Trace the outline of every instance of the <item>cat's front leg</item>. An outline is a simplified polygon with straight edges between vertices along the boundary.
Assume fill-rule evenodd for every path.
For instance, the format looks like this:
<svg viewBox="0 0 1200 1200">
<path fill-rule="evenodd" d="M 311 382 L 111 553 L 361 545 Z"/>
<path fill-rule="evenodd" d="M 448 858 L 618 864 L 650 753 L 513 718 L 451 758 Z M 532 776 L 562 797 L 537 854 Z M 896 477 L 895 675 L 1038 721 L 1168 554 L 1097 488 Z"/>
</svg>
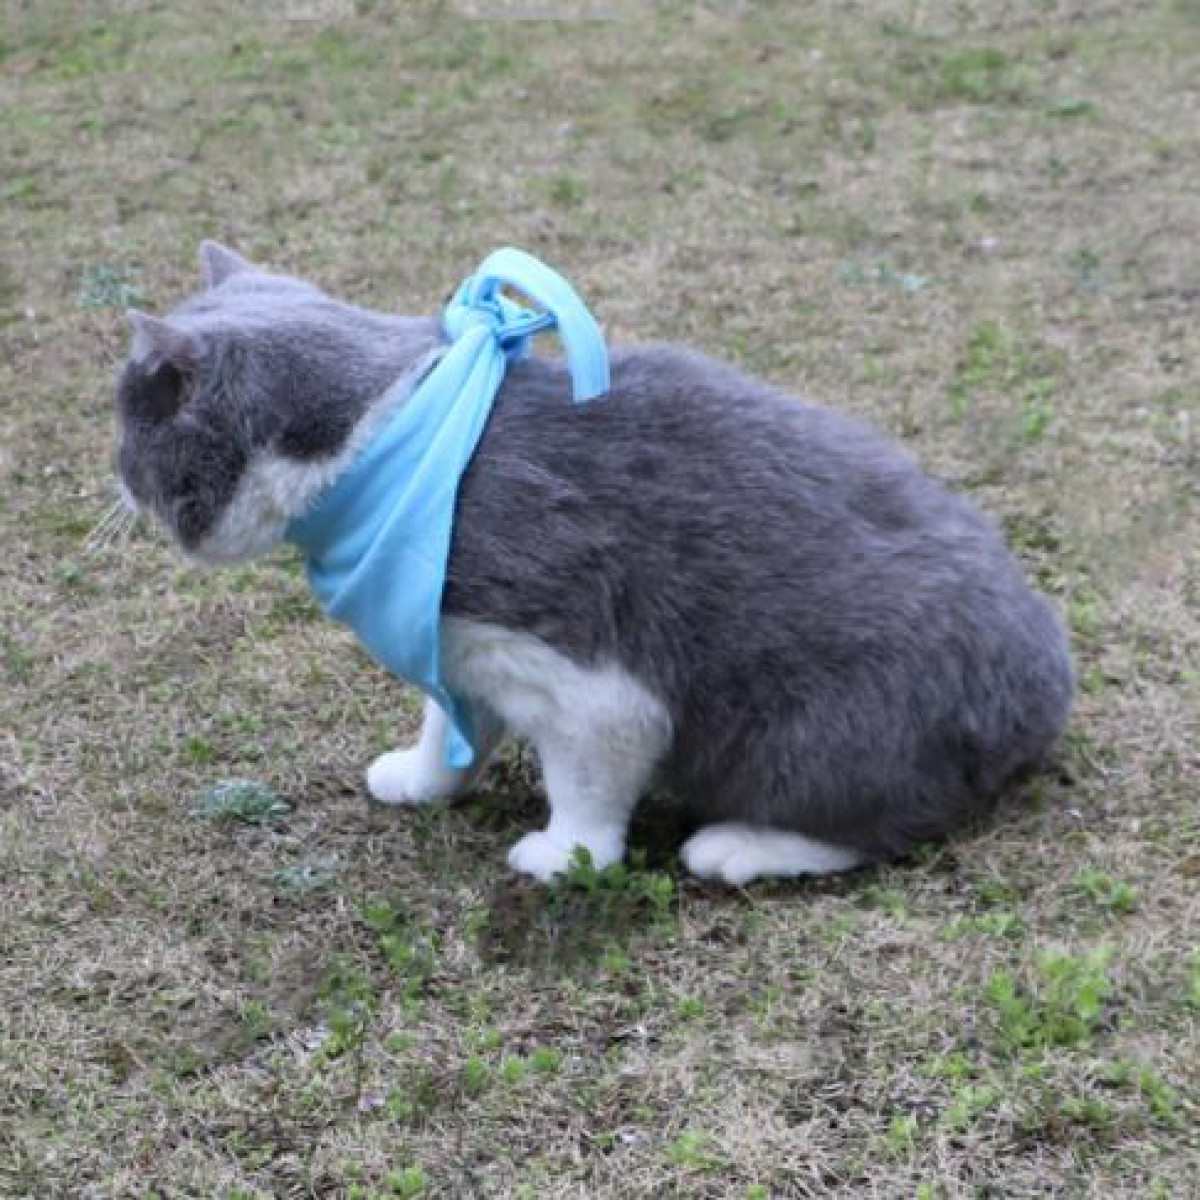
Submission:
<svg viewBox="0 0 1200 1200">
<path fill-rule="evenodd" d="M 512 868 L 546 882 L 566 871 L 578 847 L 586 850 L 597 870 L 622 860 L 630 816 L 664 749 L 660 729 L 632 727 L 618 731 L 594 729 L 569 740 L 557 737 L 542 738 L 537 741 L 550 808 L 550 819 L 546 829 L 526 835 L 511 848 L 508 861 Z"/>
<path fill-rule="evenodd" d="M 449 686 L 480 700 L 483 708 L 496 714 L 505 727 L 533 745 L 542 766 L 551 814 L 546 829 L 526 835 L 510 849 L 510 867 L 545 882 L 566 870 L 577 846 L 586 849 L 599 869 L 622 859 L 629 818 L 637 801 L 669 747 L 672 734 L 671 716 L 662 701 L 628 671 L 613 663 L 599 665 L 579 662 L 531 635 L 480 622 L 450 618 L 446 623 L 443 663 Z"/>
<path fill-rule="evenodd" d="M 492 720 L 481 722 L 480 752 L 474 766 L 464 769 L 451 768 L 446 762 L 446 745 L 451 726 L 448 716 L 436 702 L 426 698 L 423 722 L 418 741 L 412 747 L 383 754 L 369 766 L 366 778 L 368 790 L 374 799 L 385 804 L 421 805 L 448 800 L 468 790 L 485 766 L 489 754 L 498 739 L 499 729 Z"/>
</svg>

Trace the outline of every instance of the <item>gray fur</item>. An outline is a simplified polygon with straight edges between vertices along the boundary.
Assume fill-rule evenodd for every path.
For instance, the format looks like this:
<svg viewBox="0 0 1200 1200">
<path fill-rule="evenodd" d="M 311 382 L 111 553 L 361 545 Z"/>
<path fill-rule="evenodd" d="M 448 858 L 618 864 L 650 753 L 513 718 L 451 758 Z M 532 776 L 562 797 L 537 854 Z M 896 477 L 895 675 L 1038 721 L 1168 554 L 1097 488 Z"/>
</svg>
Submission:
<svg viewBox="0 0 1200 1200">
<path fill-rule="evenodd" d="M 1049 603 L 1028 586 L 992 524 L 970 504 L 921 473 L 907 456 L 854 419 L 808 405 L 698 354 L 668 347 L 641 347 L 613 353 L 611 396 L 584 406 L 571 405 L 562 364 L 537 356 L 511 368 L 460 494 L 443 611 L 536 635 L 580 664 L 616 661 L 665 702 L 676 734 L 664 768 L 668 781 L 707 817 L 781 827 L 887 858 L 958 826 L 1044 757 L 1067 721 L 1074 686 L 1066 640 Z M 258 272 L 240 260 L 209 274 L 218 284 L 171 315 L 170 327 L 191 337 L 189 360 L 174 365 L 151 349 L 127 365 L 117 393 L 124 422 L 120 469 L 135 498 L 159 514 L 185 546 L 203 540 L 249 464 L 266 450 L 305 463 L 333 458 L 382 392 L 437 344 L 436 322 L 381 316 L 334 301 L 307 284 Z"/>
<path fill-rule="evenodd" d="M 439 325 L 434 319 L 390 317 L 339 303 L 304 281 L 258 271 L 212 242 L 201 247 L 205 277 L 219 283 L 182 304 L 165 322 L 131 312 L 135 328 L 134 350 L 117 383 L 117 406 L 123 429 L 119 455 L 119 471 L 133 498 L 156 514 L 187 549 L 196 549 L 215 526 L 252 458 L 266 449 L 303 462 L 336 456 L 375 398 L 440 344 Z"/>
</svg>

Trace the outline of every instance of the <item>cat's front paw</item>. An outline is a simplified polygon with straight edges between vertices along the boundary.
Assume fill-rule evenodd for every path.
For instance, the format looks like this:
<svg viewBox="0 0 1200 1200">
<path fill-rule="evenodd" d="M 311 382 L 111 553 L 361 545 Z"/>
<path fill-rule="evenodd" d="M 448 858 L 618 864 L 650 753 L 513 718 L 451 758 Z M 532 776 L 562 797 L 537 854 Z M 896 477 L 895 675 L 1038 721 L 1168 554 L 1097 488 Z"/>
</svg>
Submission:
<svg viewBox="0 0 1200 1200">
<path fill-rule="evenodd" d="M 599 839 L 594 844 L 590 841 L 573 841 L 568 844 L 558 840 L 544 830 L 527 834 L 510 849 L 508 863 L 512 869 L 531 876 L 542 882 L 549 882 L 568 869 L 577 846 L 586 848 L 596 869 L 603 869 L 620 860 L 623 855 L 623 846 L 610 838 Z"/>
<path fill-rule="evenodd" d="M 407 750 L 386 753 L 375 759 L 367 770 L 366 783 L 371 796 L 380 803 L 391 805 L 423 805 L 448 799 L 454 795 L 461 782 L 460 773 L 429 762 L 429 757 L 418 746 Z"/>
</svg>

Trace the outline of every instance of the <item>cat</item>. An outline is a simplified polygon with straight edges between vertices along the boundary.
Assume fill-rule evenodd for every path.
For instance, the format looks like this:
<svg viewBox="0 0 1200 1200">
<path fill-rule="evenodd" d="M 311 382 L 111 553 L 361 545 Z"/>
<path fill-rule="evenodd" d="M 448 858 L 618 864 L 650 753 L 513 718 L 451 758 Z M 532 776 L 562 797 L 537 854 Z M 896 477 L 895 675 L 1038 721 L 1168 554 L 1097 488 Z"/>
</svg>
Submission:
<svg viewBox="0 0 1200 1200">
<path fill-rule="evenodd" d="M 442 673 L 481 715 L 485 750 L 507 732 L 531 742 L 543 771 L 551 811 L 546 829 L 524 835 L 508 854 L 513 869 L 546 881 L 564 871 L 580 846 L 600 869 L 622 859 L 632 810 L 654 780 L 688 801 L 701 823 L 680 852 L 692 874 L 739 886 L 759 877 L 819 874 L 895 858 L 968 822 L 1043 760 L 1068 721 L 1075 686 L 1067 639 L 1051 604 L 1028 585 L 993 525 L 968 502 L 922 473 L 906 454 L 854 418 L 804 402 L 694 351 L 649 344 L 612 351 L 610 395 L 582 406 L 569 403 L 566 366 L 535 354 L 511 365 L 458 495 L 440 624 Z M 133 348 L 116 385 L 121 489 L 130 506 L 159 520 L 189 559 L 204 564 L 244 560 L 271 551 L 289 527 L 355 459 L 394 410 L 446 348 L 438 319 L 384 315 L 335 300 L 307 281 L 268 272 L 209 241 L 200 248 L 205 288 L 163 319 L 133 312 Z M 471 788 L 480 770 L 446 765 L 447 714 L 428 700 L 417 744 L 378 757 L 365 777 L 372 797 L 390 805 L 445 801 Z"/>
</svg>

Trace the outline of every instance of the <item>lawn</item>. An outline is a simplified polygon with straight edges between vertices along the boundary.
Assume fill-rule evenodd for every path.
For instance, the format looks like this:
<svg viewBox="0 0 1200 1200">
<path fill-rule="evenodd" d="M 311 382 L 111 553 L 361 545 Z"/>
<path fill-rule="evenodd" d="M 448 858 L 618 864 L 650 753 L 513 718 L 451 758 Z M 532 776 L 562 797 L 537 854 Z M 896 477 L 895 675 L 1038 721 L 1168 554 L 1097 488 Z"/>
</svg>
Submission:
<svg viewBox="0 0 1200 1200">
<path fill-rule="evenodd" d="M 1200 1140 L 1200 13 L 1195 0 L 761 2 L 255 0 L 240 6 L 0 1 L 0 1019 L 0 1195 L 7 1197 L 909 1197 L 1179 1197 L 1196 1194 Z M 545 889 L 510 874 L 503 855 L 544 809 L 534 765 L 514 747 L 475 797 L 449 810 L 392 813 L 366 806 L 361 767 L 414 732 L 418 705 L 317 612 L 292 556 L 209 574 L 187 569 L 149 529 L 113 542 L 88 537 L 113 499 L 111 385 L 127 346 L 126 305 L 162 312 L 197 286 L 196 245 L 206 236 L 376 308 L 430 313 L 491 248 L 510 242 L 542 256 L 572 278 L 614 341 L 668 339 L 697 345 L 821 402 L 867 417 L 990 513 L 1071 626 L 1080 682 L 1076 718 L 1054 762 L 984 825 L 901 864 L 831 880 L 728 891 L 690 881 L 675 860 L 682 819 L 666 800 L 645 806 L 630 866 Z M 222 779 L 251 779 L 279 800 L 220 812 L 203 797 Z"/>
</svg>

